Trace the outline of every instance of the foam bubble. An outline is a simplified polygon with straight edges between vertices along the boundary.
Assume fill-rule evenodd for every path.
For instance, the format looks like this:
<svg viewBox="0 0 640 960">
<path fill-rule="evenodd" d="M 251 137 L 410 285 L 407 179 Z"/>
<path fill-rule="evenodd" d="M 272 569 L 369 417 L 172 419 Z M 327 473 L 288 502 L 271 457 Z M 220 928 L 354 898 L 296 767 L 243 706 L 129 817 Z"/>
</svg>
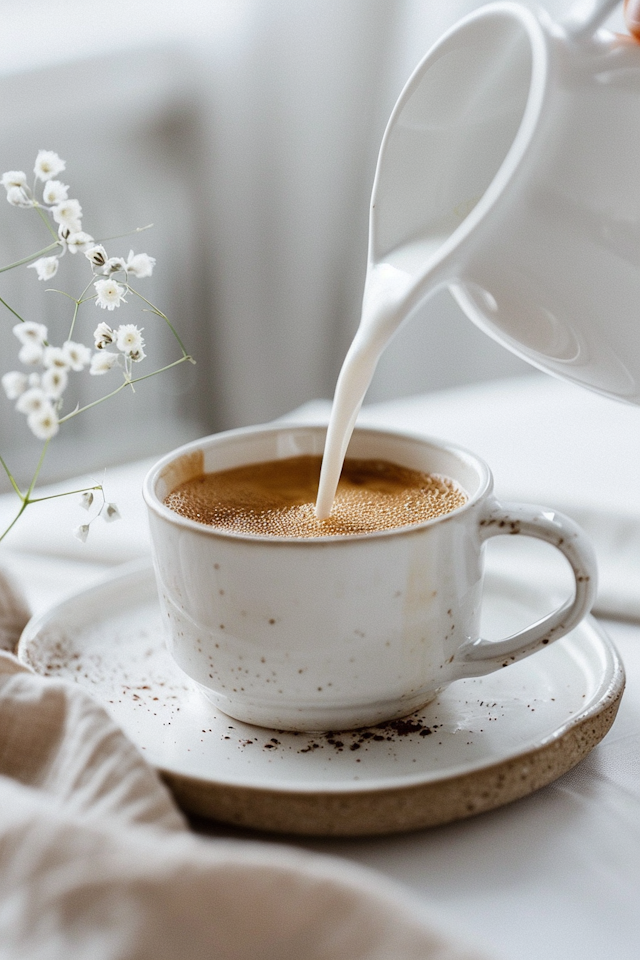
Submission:
<svg viewBox="0 0 640 960">
<path fill-rule="evenodd" d="M 305 456 L 245 466 L 200 476 L 180 485 L 164 500 L 165 504 L 180 515 L 218 529 L 258 536 L 278 536 L 296 538 L 351 535 L 415 525 L 451 512 L 466 502 L 466 495 L 454 481 L 445 477 L 425 473 L 380 460 L 346 459 L 330 517 L 321 521 L 315 515 L 315 505 L 321 462 L 321 457 Z"/>
</svg>

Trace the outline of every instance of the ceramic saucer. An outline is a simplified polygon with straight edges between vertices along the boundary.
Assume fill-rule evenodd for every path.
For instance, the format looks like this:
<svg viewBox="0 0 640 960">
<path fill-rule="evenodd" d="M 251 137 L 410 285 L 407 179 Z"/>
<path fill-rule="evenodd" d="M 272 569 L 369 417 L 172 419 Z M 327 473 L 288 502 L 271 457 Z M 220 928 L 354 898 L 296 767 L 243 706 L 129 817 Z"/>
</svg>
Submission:
<svg viewBox="0 0 640 960">
<path fill-rule="evenodd" d="M 152 568 L 138 564 L 64 601 L 27 624 L 19 646 L 19 658 L 38 673 L 73 680 L 99 700 L 162 775 L 185 811 L 246 827 L 290 833 L 343 836 L 390 833 L 445 823 L 498 807 L 546 785 L 580 761 L 604 736 L 614 720 L 624 685 L 624 672 L 615 650 L 600 626 L 590 617 L 566 637 L 529 658 L 490 676 L 455 682 L 429 706 L 405 719 L 362 730 L 324 734 L 295 734 L 263 729 L 235 721 L 216 711 L 173 662 L 163 644 L 160 614 Z M 502 577 L 486 580 L 483 635 L 501 638 L 546 612 L 550 604 L 536 590 Z"/>
</svg>

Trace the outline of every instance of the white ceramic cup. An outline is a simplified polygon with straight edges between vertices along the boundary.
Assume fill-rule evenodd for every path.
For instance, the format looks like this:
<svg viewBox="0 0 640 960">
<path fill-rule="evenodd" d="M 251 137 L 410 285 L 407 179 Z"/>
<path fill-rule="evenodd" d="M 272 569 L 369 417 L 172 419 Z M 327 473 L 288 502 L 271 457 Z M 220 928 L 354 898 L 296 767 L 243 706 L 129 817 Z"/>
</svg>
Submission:
<svg viewBox="0 0 640 960">
<path fill-rule="evenodd" d="M 614 0 L 587 0 L 574 5 L 564 23 L 554 23 L 545 11 L 507 2 L 489 4 L 461 20 L 434 45 L 408 81 L 392 113 L 381 147 L 371 205 L 369 269 L 384 263 L 405 275 L 406 301 L 400 319 L 436 290 L 447 287 L 469 318 L 501 344 L 547 372 L 625 401 L 640 403 L 640 339 L 638 329 L 640 294 L 640 178 L 637 174 L 640 133 L 640 43 L 598 28 L 616 4 Z"/>
<path fill-rule="evenodd" d="M 144 486 L 154 548 L 155 567 L 169 650 L 181 668 L 225 714 L 253 724 L 286 730 L 338 730 L 370 725 L 407 715 L 425 704 L 452 680 L 494 672 L 532 653 L 569 632 L 589 610 L 595 595 L 596 569 L 592 548 L 573 521 L 549 509 L 516 504 L 501 504 L 493 497 L 491 472 L 482 461 L 462 449 L 402 432 L 357 429 L 348 448 L 350 457 L 386 459 L 405 466 L 450 477 L 464 488 L 469 500 L 454 512 L 416 526 L 359 535 L 305 539 L 224 533 L 180 516 L 162 502 L 180 483 L 200 474 L 252 463 L 323 451 L 327 427 L 270 425 L 233 431 L 193 442 L 165 456 L 148 474 Z M 499 642 L 479 638 L 484 544 L 489 538 L 505 534 L 534 536 L 555 545 L 569 561 L 575 577 L 575 596 L 541 621 Z"/>
</svg>

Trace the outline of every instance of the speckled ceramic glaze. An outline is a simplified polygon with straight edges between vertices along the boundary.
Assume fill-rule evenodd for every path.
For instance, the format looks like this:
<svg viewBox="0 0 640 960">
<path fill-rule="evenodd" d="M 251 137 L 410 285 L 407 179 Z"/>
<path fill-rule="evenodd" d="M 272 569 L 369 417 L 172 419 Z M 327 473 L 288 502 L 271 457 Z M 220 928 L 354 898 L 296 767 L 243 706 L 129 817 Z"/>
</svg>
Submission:
<svg viewBox="0 0 640 960">
<path fill-rule="evenodd" d="M 616 714 L 624 686 L 624 668 L 601 626 L 588 616 L 569 635 L 509 669 L 451 684 L 423 709 L 406 718 L 348 732 L 300 733 L 263 729 L 228 718 L 211 703 L 170 657 L 162 638 L 161 613 L 152 569 L 146 565 L 123 568 L 105 581 L 63 601 L 29 622 L 20 641 L 18 657 L 37 673 L 78 684 L 104 707 L 165 779 L 184 811 L 243 827 L 287 833 L 343 836 L 393 833 L 446 823 L 500 807 L 546 785 L 583 759 L 606 734 Z M 488 574 L 485 584 L 481 627 L 487 636 L 500 637 L 543 615 L 549 597 L 533 584 Z"/>
<path fill-rule="evenodd" d="M 499 504 L 492 493 L 492 477 L 485 463 L 463 450 L 408 434 L 357 430 L 348 451 L 353 457 L 386 459 L 408 467 L 451 477 L 465 489 L 469 501 L 452 513 L 412 527 L 353 536 L 306 539 L 261 537 L 221 532 L 178 515 L 162 504 L 163 498 L 180 483 L 198 474 L 266 460 L 322 452 L 326 428 L 269 426 L 232 431 L 189 444 L 161 460 L 146 478 L 144 492 L 149 511 L 158 585 L 169 650 L 180 667 L 226 715 L 249 723 L 285 730 L 330 730 L 354 728 L 402 717 L 425 705 L 446 685 L 459 678 L 482 675 L 507 666 L 569 632 L 589 610 L 595 591 L 595 567 L 591 547 L 570 519 L 541 508 Z M 503 640 L 490 642 L 479 638 L 484 542 L 501 534 L 535 536 L 554 544 L 570 561 L 576 580 L 575 596 L 538 623 Z"/>
</svg>

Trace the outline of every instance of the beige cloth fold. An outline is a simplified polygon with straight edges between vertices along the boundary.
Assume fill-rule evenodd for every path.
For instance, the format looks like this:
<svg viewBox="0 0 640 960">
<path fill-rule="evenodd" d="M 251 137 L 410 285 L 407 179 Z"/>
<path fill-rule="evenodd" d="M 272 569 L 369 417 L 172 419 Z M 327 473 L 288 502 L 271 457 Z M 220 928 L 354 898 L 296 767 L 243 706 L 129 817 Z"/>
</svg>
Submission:
<svg viewBox="0 0 640 960">
<path fill-rule="evenodd" d="M 23 628 L 30 616 L 29 608 L 26 600 L 16 584 L 5 571 L 0 570 L 0 650 L 14 651 L 17 645 Z"/>
<path fill-rule="evenodd" d="M 375 874 L 336 859 L 297 851 L 278 844 L 206 839 L 192 835 L 159 777 L 99 705 L 74 684 L 33 675 L 9 652 L 0 652 L 0 956 L 6 960 L 273 960 L 479 960 L 479 954 L 456 943 L 401 890 Z M 0 573 L 0 622 L 18 623 L 27 611 Z"/>
</svg>

